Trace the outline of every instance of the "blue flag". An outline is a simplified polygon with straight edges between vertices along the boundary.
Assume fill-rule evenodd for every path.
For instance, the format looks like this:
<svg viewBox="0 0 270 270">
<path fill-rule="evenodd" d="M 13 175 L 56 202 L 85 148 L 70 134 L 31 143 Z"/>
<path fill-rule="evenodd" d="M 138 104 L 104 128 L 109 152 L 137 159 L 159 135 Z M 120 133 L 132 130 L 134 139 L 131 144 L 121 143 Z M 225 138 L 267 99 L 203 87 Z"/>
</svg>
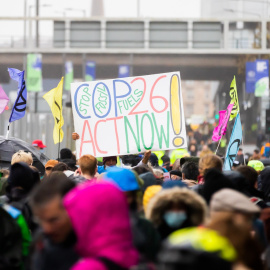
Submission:
<svg viewBox="0 0 270 270">
<path fill-rule="evenodd" d="M 233 163 L 236 157 L 238 151 L 241 144 L 242 138 L 242 129 L 240 117 L 239 112 L 236 117 L 233 129 L 230 140 L 228 146 L 225 158 L 224 165 L 224 170 L 231 170 Z"/>
<path fill-rule="evenodd" d="M 86 62 L 85 71 L 85 81 L 94 81 L 96 78 L 96 63 L 92 61 L 88 61 Z"/>
<path fill-rule="evenodd" d="M 8 71 L 11 78 L 12 79 L 18 82 L 18 86 L 17 97 L 15 102 L 13 106 L 9 121 L 10 122 L 21 119 L 25 114 L 27 97 L 27 92 L 24 77 L 24 71 L 22 71 L 12 68 L 8 68 Z"/>
<path fill-rule="evenodd" d="M 246 62 L 246 92 L 249 93 L 254 93 L 255 89 L 256 75 L 256 63 L 254 62 Z"/>
<path fill-rule="evenodd" d="M 269 96 L 269 60 L 256 60 L 256 66 L 255 85 L 255 95 L 256 97 Z"/>
<path fill-rule="evenodd" d="M 130 66 L 128 65 L 119 65 L 118 73 L 118 77 L 121 78 L 129 77 L 130 75 Z"/>
</svg>

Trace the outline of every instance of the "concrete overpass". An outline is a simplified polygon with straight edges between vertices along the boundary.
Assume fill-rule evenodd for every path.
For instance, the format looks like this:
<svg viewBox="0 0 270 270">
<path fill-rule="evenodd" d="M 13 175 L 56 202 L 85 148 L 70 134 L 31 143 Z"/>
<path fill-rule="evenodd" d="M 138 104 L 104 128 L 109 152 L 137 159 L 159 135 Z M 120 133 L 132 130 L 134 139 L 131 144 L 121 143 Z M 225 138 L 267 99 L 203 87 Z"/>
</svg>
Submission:
<svg viewBox="0 0 270 270">
<path fill-rule="evenodd" d="M 160 20 L 148 18 L 141 19 L 113 18 L 45 18 L 29 17 L 5 18 L 1 17 L 0 22 L 0 27 L 8 28 L 11 23 L 22 24 L 24 30 L 20 36 L 11 33 L 10 36 L 0 37 L 0 82 L 6 81 L 8 77 L 5 71 L 7 67 L 12 65 L 18 68 L 25 68 L 27 53 L 43 53 L 43 78 L 58 78 L 64 74 L 64 60 L 73 60 L 75 78 L 82 78 L 84 74 L 84 64 L 86 60 L 96 61 L 97 78 L 100 79 L 117 77 L 117 65 L 122 64 L 131 64 L 133 76 L 144 74 L 157 73 L 180 70 L 183 80 L 230 80 L 236 74 L 241 66 L 241 59 L 249 57 L 258 57 L 270 54 L 270 44 L 268 30 L 270 26 L 270 21 L 257 19 L 243 19 L 240 23 L 233 18 L 221 20 L 209 19 L 164 19 Z M 238 79 L 243 80 L 243 74 L 238 74 Z"/>
</svg>

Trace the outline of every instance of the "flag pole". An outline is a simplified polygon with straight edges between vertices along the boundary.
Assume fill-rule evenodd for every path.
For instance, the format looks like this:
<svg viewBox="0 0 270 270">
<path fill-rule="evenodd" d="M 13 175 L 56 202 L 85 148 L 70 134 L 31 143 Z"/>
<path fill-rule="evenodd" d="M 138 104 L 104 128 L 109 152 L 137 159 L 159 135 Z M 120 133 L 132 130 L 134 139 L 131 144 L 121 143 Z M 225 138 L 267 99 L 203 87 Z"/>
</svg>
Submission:
<svg viewBox="0 0 270 270">
<path fill-rule="evenodd" d="M 243 150 L 242 148 L 243 152 L 244 165 L 248 165 L 246 163 L 245 157 L 244 146 L 244 142 L 243 137 L 244 139 L 243 133 L 242 131 L 242 142 Z M 239 109 L 239 116 L 241 120 L 240 109 L 239 107 Z"/>
<path fill-rule="evenodd" d="M 215 150 L 215 155 L 216 155 L 221 142 L 222 138 L 221 136 L 221 139 L 219 141 L 216 151 Z"/>
<path fill-rule="evenodd" d="M 59 139 L 58 152 L 58 163 L 60 159 L 60 128 L 59 131 Z"/>
<path fill-rule="evenodd" d="M 10 126 L 10 122 L 9 122 L 6 135 L 6 140 L 7 140 L 9 136 Z"/>
</svg>

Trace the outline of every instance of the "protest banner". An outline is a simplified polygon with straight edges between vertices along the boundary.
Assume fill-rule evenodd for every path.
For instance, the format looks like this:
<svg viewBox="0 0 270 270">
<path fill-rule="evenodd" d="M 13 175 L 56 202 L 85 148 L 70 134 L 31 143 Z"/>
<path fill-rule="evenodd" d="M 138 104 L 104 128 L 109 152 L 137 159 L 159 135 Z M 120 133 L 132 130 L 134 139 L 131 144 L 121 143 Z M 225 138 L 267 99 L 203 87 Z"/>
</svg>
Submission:
<svg viewBox="0 0 270 270">
<path fill-rule="evenodd" d="M 71 96 L 75 128 L 75 132 L 79 134 L 80 138 L 76 142 L 77 158 L 85 154 L 91 154 L 95 156 L 105 156 L 129 154 L 143 152 L 150 149 L 154 151 L 170 149 L 187 148 L 185 121 L 183 109 L 183 103 L 181 91 L 181 81 L 179 72 L 168 73 L 126 78 L 91 82 L 77 83 L 71 84 Z"/>
<path fill-rule="evenodd" d="M 8 97 L 1 86 L 0 87 L 0 114 L 6 109 L 9 101 L 9 98 Z"/>
<path fill-rule="evenodd" d="M 256 97 L 269 96 L 269 60 L 264 60 L 260 59 L 255 61 L 256 68 L 255 83 L 255 95 Z"/>
<path fill-rule="evenodd" d="M 238 101 L 238 98 L 237 89 L 235 75 L 231 83 L 230 88 L 230 92 L 229 92 L 231 99 L 231 104 L 234 104 L 232 109 L 229 121 L 232 121 L 237 115 L 240 109 Z"/>
<path fill-rule="evenodd" d="M 241 144 L 242 138 L 242 129 L 240 117 L 240 114 L 238 113 L 236 118 L 230 139 L 225 157 L 224 166 L 223 170 L 231 170 L 233 163 L 237 155 L 237 153 Z"/>
<path fill-rule="evenodd" d="M 231 111 L 233 107 L 234 103 L 230 104 L 229 104 L 226 110 L 219 111 L 219 124 L 218 126 L 214 128 L 213 132 L 212 141 L 217 141 L 221 140 L 222 136 L 226 134 L 227 125 L 229 118 L 231 114 Z"/>
<path fill-rule="evenodd" d="M 64 135 L 62 128 L 64 124 L 64 120 L 62 112 L 62 103 L 63 89 L 63 85 L 64 77 L 62 77 L 57 87 L 52 89 L 43 96 L 43 97 L 47 102 L 49 106 L 51 109 L 55 122 L 53 133 L 53 139 L 55 144 L 59 143 L 59 148 L 60 146 L 60 142 L 62 142 Z M 58 152 L 59 153 L 60 151 L 60 147 Z"/>
<path fill-rule="evenodd" d="M 26 75 L 27 83 L 27 90 L 29 91 L 38 92 L 42 91 L 42 55 L 40 54 L 28 54 L 27 57 L 27 71 Z"/>
<path fill-rule="evenodd" d="M 70 85 L 73 81 L 74 74 L 73 69 L 73 65 L 72 61 L 66 61 L 65 64 L 65 72 L 64 85 L 64 89 L 68 91 L 70 91 Z"/>
</svg>

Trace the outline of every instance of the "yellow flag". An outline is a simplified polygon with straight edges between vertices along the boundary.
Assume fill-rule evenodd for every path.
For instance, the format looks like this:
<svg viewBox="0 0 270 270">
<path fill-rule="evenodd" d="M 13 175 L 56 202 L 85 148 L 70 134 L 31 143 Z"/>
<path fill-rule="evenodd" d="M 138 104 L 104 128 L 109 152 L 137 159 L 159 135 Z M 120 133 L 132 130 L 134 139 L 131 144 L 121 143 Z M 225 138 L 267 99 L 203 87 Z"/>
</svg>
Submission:
<svg viewBox="0 0 270 270">
<path fill-rule="evenodd" d="M 46 100 L 50 107 L 54 118 L 55 122 L 53 133 L 53 137 L 55 145 L 56 144 L 62 142 L 64 135 L 62 128 L 63 124 L 64 126 L 64 121 L 62 113 L 62 105 L 63 85 L 63 81 L 64 77 L 63 76 L 57 87 L 53 89 L 46 93 L 43 97 Z"/>
<path fill-rule="evenodd" d="M 234 77 L 234 78 L 231 83 L 230 88 L 230 94 L 231 100 L 230 104 L 232 104 L 234 103 L 230 116 L 230 121 L 234 119 L 237 115 L 239 111 L 239 106 L 237 90 L 235 76 Z"/>
</svg>

